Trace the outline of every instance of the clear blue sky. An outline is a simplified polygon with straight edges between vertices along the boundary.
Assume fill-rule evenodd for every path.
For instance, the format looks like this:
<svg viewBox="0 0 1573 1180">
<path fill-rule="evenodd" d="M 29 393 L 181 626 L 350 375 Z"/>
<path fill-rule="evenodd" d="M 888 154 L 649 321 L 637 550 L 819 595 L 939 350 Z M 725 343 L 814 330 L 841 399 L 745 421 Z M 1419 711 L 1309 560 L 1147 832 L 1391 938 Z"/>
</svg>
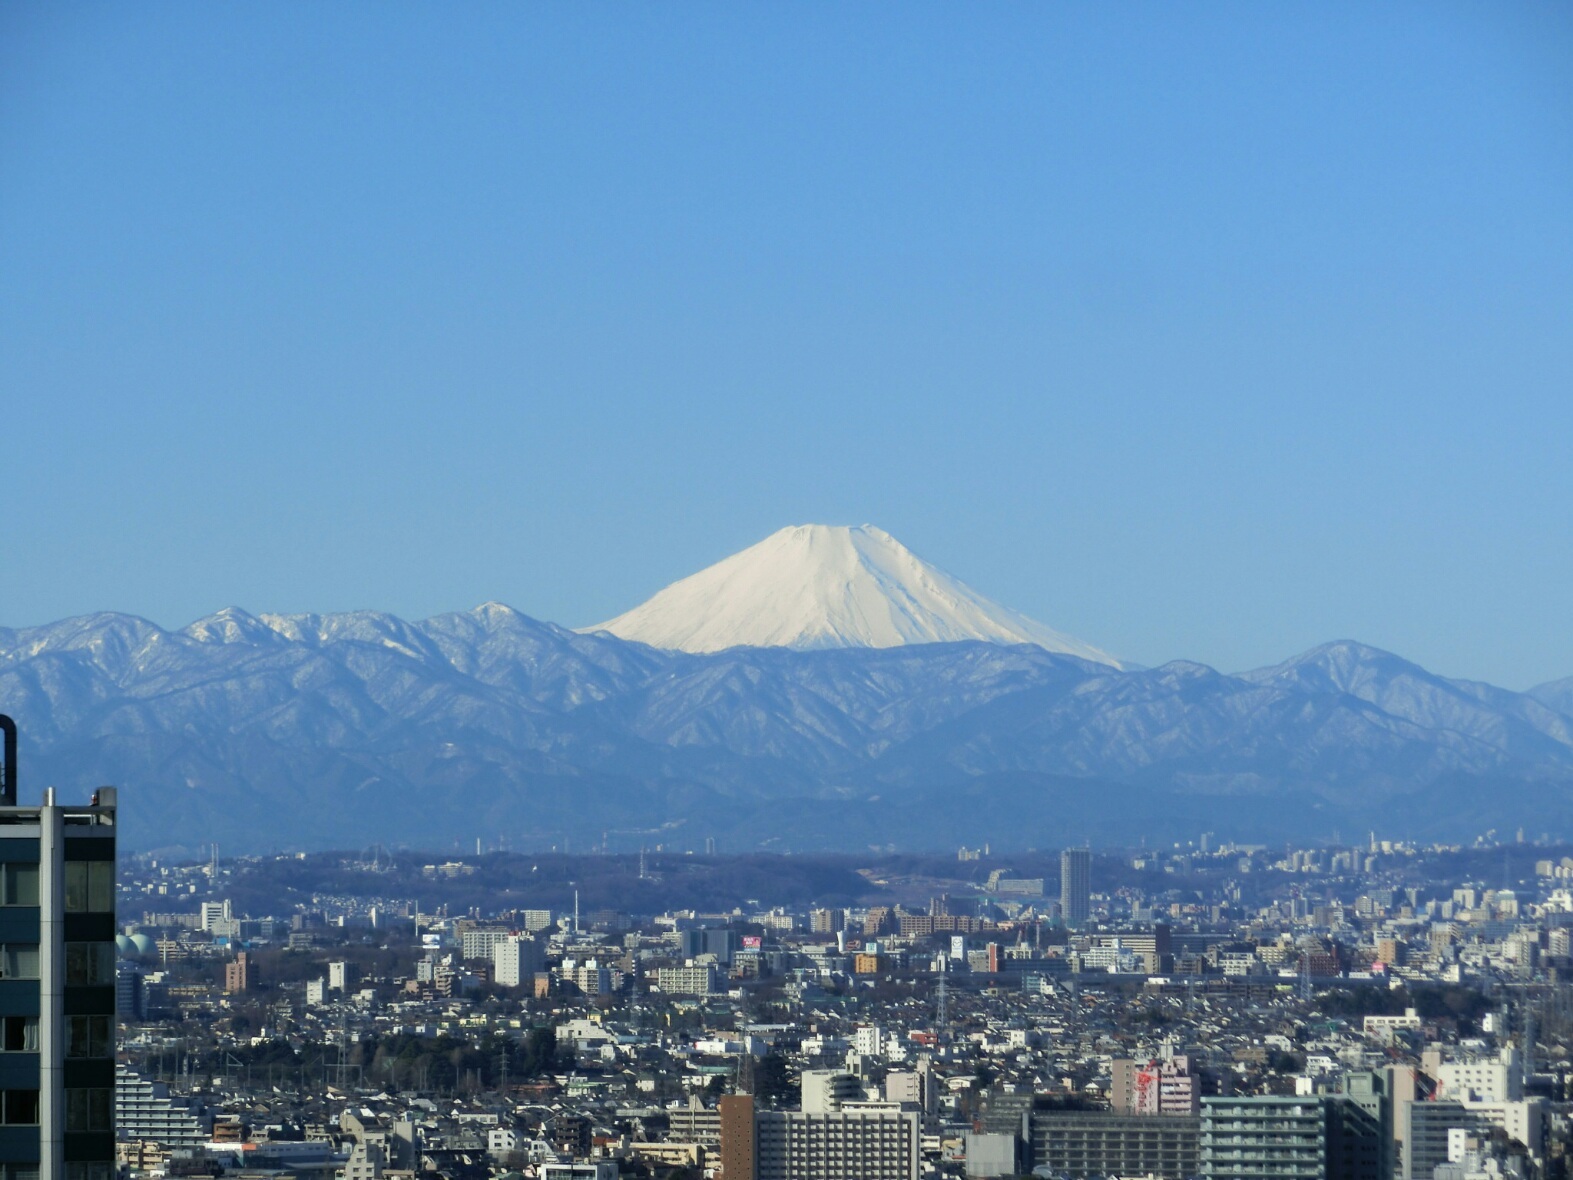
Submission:
<svg viewBox="0 0 1573 1180">
<path fill-rule="evenodd" d="M 1520 687 L 1573 672 L 1573 5 L 1519 3 L 1148 5 L 65 4 L 14 0 L 0 9 L 0 462 L 5 509 L 0 624 L 18 626 L 111 607 L 177 626 L 229 603 L 260 612 L 377 607 L 416 617 L 496 599 L 570 626 L 596 622 L 787 523 L 876 523 L 990 596 L 1138 662 L 1193 657 L 1230 670 L 1273 662 L 1328 638 L 1359 637 L 1443 671 Z"/>
</svg>

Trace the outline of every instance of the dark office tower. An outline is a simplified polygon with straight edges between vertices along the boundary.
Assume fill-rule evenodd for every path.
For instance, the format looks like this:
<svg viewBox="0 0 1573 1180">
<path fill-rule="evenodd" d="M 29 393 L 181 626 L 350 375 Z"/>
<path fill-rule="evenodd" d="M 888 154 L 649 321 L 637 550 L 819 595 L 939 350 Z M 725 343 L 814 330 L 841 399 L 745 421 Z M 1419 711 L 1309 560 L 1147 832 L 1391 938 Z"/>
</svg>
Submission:
<svg viewBox="0 0 1573 1180">
<path fill-rule="evenodd" d="M 1090 913 L 1091 857 L 1090 850 L 1085 848 L 1064 850 L 1061 855 L 1061 913 L 1066 925 L 1077 927 L 1085 924 Z"/>
<path fill-rule="evenodd" d="M 23 807 L 16 803 L 15 729 L 9 718 L 0 718 L 5 740 L 5 764 L 0 796 L 0 1176 L 8 1180 L 110 1180 L 115 1174 L 114 1128 L 115 916 L 116 798 L 114 788 L 100 788 L 87 806 L 60 806 L 49 789 L 41 806 Z"/>
</svg>

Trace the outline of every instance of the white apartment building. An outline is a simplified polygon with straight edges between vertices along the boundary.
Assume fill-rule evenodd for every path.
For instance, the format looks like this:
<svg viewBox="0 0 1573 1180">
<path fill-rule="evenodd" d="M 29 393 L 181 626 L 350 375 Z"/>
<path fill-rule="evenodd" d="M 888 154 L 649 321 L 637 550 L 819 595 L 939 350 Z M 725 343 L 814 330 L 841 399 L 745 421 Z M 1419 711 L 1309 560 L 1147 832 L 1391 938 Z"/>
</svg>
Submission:
<svg viewBox="0 0 1573 1180">
<path fill-rule="evenodd" d="M 1494 1103 L 1515 1102 L 1522 1098 L 1519 1064 L 1516 1050 L 1509 1048 L 1502 1050 L 1497 1059 L 1478 1059 L 1446 1062 L 1437 1067 L 1435 1077 L 1438 1084 L 1437 1099 L 1470 1103 Z"/>
<path fill-rule="evenodd" d="M 117 1063 L 115 1071 L 114 1101 L 116 1130 L 122 1139 L 156 1143 L 165 1148 L 202 1145 L 209 1137 L 206 1128 L 185 1102 L 171 1098 L 166 1085 L 145 1078 Z"/>
<path fill-rule="evenodd" d="M 533 980 L 536 973 L 544 968 L 544 956 L 540 946 L 533 937 L 526 935 L 512 935 L 494 943 L 492 949 L 494 980 L 500 986 L 521 986 Z"/>
<path fill-rule="evenodd" d="M 861 1081 L 856 1075 L 842 1070 L 819 1069 L 803 1071 L 801 1075 L 801 1107 L 805 1113 L 826 1113 L 840 1110 L 843 1103 L 857 1101 L 863 1099 L 863 1089 Z"/>
<path fill-rule="evenodd" d="M 853 1047 L 856 1052 L 865 1056 L 878 1056 L 883 1053 L 885 1041 L 883 1029 L 877 1025 L 859 1027 L 855 1032 Z"/>
<path fill-rule="evenodd" d="M 691 963 L 680 967 L 662 967 L 657 969 L 656 982 L 661 992 L 666 994 L 704 996 L 714 994 L 718 988 L 718 972 L 713 965 Z"/>
</svg>

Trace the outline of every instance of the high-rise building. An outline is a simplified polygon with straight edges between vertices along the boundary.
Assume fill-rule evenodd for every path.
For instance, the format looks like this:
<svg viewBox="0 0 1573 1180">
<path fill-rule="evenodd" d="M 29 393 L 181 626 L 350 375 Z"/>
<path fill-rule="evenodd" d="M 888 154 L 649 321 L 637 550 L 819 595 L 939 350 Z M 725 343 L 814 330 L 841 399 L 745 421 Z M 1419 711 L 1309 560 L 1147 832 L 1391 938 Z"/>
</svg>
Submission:
<svg viewBox="0 0 1573 1180">
<path fill-rule="evenodd" d="M 499 926 L 488 928 L 473 928 L 462 931 L 459 935 L 461 954 L 464 959 L 469 960 L 481 959 L 486 960 L 492 959 L 494 947 L 515 932 L 505 927 Z"/>
<path fill-rule="evenodd" d="M 730 964 L 738 948 L 738 939 L 735 931 L 726 927 L 708 927 L 678 932 L 679 953 L 686 959 L 693 959 L 703 955 L 713 955 L 719 964 Z"/>
<path fill-rule="evenodd" d="M 210 933 L 214 932 L 215 928 L 232 921 L 233 917 L 231 901 L 226 900 L 205 901 L 200 904 L 200 925 L 202 930 Z"/>
<path fill-rule="evenodd" d="M 595 958 L 583 961 L 564 960 L 559 970 L 563 980 L 574 985 L 583 994 L 591 996 L 610 994 L 613 990 L 612 974 L 610 969 L 599 965 Z"/>
<path fill-rule="evenodd" d="M 916 1107 L 926 1114 L 933 1114 L 936 1103 L 936 1085 L 927 1057 L 919 1059 L 917 1070 L 894 1070 L 887 1073 L 884 1084 L 884 1100 L 910 1107 Z"/>
<path fill-rule="evenodd" d="M 528 935 L 515 935 L 495 943 L 492 949 L 495 982 L 501 986 L 520 986 L 533 981 L 535 974 L 545 968 L 544 956 L 537 940 Z"/>
<path fill-rule="evenodd" d="M 714 966 L 689 964 L 685 966 L 661 967 L 656 970 L 656 981 L 661 993 L 669 995 L 713 995 L 718 990 L 719 974 Z"/>
<path fill-rule="evenodd" d="M 801 1074 L 801 1108 L 807 1113 L 822 1113 L 840 1110 L 843 1103 L 854 1102 L 863 1099 L 863 1088 L 859 1077 L 851 1073 L 839 1070 L 804 1070 Z"/>
<path fill-rule="evenodd" d="M 143 971 L 138 964 L 122 960 L 117 964 L 116 979 L 116 1006 L 117 1014 L 133 1020 L 143 1020 L 146 1014 L 144 978 Z"/>
<path fill-rule="evenodd" d="M 1200 1169 L 1203 1180 L 1388 1180 L 1392 1176 L 1380 1107 L 1381 1095 L 1370 1089 L 1353 1095 L 1222 1097 L 1202 1099 Z"/>
<path fill-rule="evenodd" d="M 1208 1180 L 1265 1180 L 1268 1176 L 1287 1180 L 1329 1180 L 1327 1149 L 1330 1130 L 1327 1105 L 1320 1097 L 1254 1097 L 1208 1098 L 1202 1102 L 1201 1143 L 1201 1175 Z"/>
<path fill-rule="evenodd" d="M 328 988 L 332 991 L 336 991 L 346 996 L 352 991 L 358 979 L 358 972 L 356 964 L 346 961 L 329 962 Z"/>
<path fill-rule="evenodd" d="M 1152 1060 L 1114 1059 L 1111 1063 L 1111 1088 L 1109 1096 L 1111 1107 L 1118 1114 L 1179 1116 L 1198 1114 L 1201 1094 L 1201 1079 L 1193 1073 L 1189 1057 L 1181 1056 L 1163 1061 Z"/>
<path fill-rule="evenodd" d="M 1123 1175 L 1183 1178 L 1198 1175 L 1200 1119 L 1192 1115 L 1161 1118 L 1120 1114 L 1106 1111 L 1047 1110 L 1032 1112 L 1030 1123 L 1032 1162 L 1057 1176 L 1088 1177 Z"/>
<path fill-rule="evenodd" d="M 720 1100 L 720 1153 L 724 1180 L 842 1180 L 851 1176 L 864 1180 L 918 1180 L 921 1164 L 919 1115 L 890 1103 L 856 1103 L 823 1112 L 758 1110 L 751 1095 L 726 1096 Z"/>
<path fill-rule="evenodd" d="M 820 908 L 811 911 L 811 930 L 816 933 L 835 933 L 845 928 L 846 922 L 845 910 L 836 908 Z"/>
<path fill-rule="evenodd" d="M 1071 848 L 1061 852 L 1061 888 L 1060 895 L 1061 915 L 1067 925 L 1077 927 L 1085 924 L 1090 912 L 1091 876 L 1091 851 L 1086 848 Z"/>
<path fill-rule="evenodd" d="M 249 954 L 243 951 L 237 954 L 234 960 L 225 965 L 225 991 L 230 994 L 240 994 L 253 990 L 256 981 Z"/>
<path fill-rule="evenodd" d="M 209 1141 L 210 1134 L 202 1119 L 185 1103 L 171 1097 L 167 1085 L 146 1078 L 124 1066 L 116 1066 L 114 1103 L 116 1127 L 126 1140 L 157 1144 L 163 1148 L 197 1146 Z"/>
<path fill-rule="evenodd" d="M 116 792 L 101 787 L 86 806 L 60 806 L 49 788 L 41 806 L 17 806 L 16 729 L 10 718 L 0 717 L 4 764 L 0 769 L 0 1030 L 6 1052 L 0 1087 L 0 1171 L 8 1178 L 40 1177 L 44 1180 L 111 1180 L 115 1173 L 114 1102 Z"/>
</svg>

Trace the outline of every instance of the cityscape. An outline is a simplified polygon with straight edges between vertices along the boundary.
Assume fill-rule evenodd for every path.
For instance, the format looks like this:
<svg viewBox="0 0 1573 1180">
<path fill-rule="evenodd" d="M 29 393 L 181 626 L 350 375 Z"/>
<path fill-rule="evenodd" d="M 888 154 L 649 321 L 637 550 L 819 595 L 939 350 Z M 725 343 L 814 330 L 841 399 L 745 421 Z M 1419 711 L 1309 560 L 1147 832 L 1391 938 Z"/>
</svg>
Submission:
<svg viewBox="0 0 1573 1180">
<path fill-rule="evenodd" d="M 1573 1180 L 1573 4 L 1560 0 L 1281 4 L 910 0 L 900 5 L 337 0 L 322 4 L 5 0 L 0 29 L 0 1180 Z"/>
<path fill-rule="evenodd" d="M 434 859 L 375 846 L 361 852 L 188 859 L 115 854 L 116 793 L 105 788 L 86 806 L 6 807 L 5 902 L 15 940 L 33 911 L 35 947 L 6 946 L 5 1047 L 36 1063 L 37 1090 L 5 1090 L 6 1121 L 32 1123 L 64 1175 L 403 1177 L 817 1176 L 1530 1178 L 1565 1175 L 1573 1062 L 1573 847 L 1482 837 L 1468 846 L 1422 846 L 1370 837 L 1358 844 L 1273 848 L 1221 843 L 1209 833 L 1165 849 L 1071 849 L 1017 859 L 963 846 L 948 857 L 728 857 L 711 851 L 537 856 L 492 852 Z"/>
</svg>

